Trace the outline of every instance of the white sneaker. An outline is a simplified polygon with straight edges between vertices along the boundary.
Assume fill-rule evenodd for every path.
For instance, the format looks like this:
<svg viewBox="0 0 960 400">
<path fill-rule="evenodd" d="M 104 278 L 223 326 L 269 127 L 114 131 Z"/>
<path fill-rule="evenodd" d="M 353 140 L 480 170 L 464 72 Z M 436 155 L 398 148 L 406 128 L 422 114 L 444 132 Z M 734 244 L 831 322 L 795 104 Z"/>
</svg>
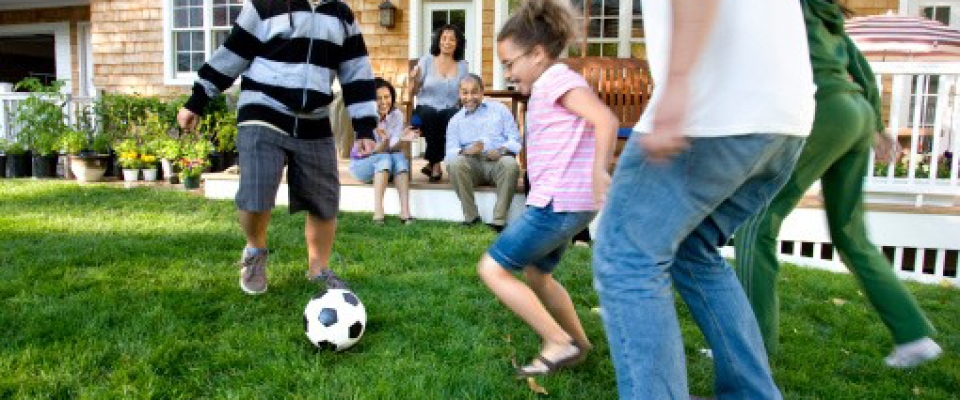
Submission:
<svg viewBox="0 0 960 400">
<path fill-rule="evenodd" d="M 895 368 L 911 368 L 935 359 L 939 357 L 942 353 L 942 349 L 938 344 L 928 337 L 926 337 L 907 343 L 895 346 L 894 350 L 885 360 L 886 365 Z"/>
<path fill-rule="evenodd" d="M 264 293 L 267 289 L 267 272 L 266 272 L 268 252 L 266 250 L 262 251 L 254 251 L 248 252 L 245 248 L 240 263 L 240 278 L 239 283 L 242 290 L 248 294 L 255 295 Z"/>
</svg>

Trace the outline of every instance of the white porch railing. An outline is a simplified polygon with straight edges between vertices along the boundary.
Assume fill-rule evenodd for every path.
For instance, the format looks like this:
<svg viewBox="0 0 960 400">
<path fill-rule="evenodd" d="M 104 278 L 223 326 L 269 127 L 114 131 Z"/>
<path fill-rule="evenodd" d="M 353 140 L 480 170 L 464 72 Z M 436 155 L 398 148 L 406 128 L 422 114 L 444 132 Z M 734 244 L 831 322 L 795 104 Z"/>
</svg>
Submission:
<svg viewBox="0 0 960 400">
<path fill-rule="evenodd" d="M 891 262 L 894 271 L 900 278 L 931 284 L 947 284 L 960 287 L 958 272 L 960 268 L 960 234 L 960 215 L 888 211 L 867 211 L 866 218 L 871 240 Z M 821 208 L 796 208 L 783 222 L 778 239 L 778 258 L 784 262 L 836 272 L 848 271 L 832 243 L 824 212 Z M 732 245 L 721 248 L 721 254 L 729 258 L 735 257 Z"/>
<path fill-rule="evenodd" d="M 887 201 L 913 203 L 918 207 L 924 204 L 952 205 L 960 195 L 960 182 L 958 178 L 958 153 L 960 143 L 960 63 L 898 62 L 877 62 L 872 64 L 883 99 L 884 113 L 888 132 L 896 135 L 903 149 L 894 162 L 884 161 L 871 162 L 866 183 L 866 191 Z"/>
<path fill-rule="evenodd" d="M 30 95 L 27 93 L 0 93 L 0 138 L 15 142 L 20 127 L 16 119 L 18 106 Z M 91 127 L 97 127 L 97 122 L 93 109 L 96 99 L 95 97 L 80 97 L 67 94 L 61 99 L 57 99 L 51 96 L 50 101 L 62 102 L 64 113 L 65 123 L 75 126 L 81 117 L 86 116 Z"/>
</svg>

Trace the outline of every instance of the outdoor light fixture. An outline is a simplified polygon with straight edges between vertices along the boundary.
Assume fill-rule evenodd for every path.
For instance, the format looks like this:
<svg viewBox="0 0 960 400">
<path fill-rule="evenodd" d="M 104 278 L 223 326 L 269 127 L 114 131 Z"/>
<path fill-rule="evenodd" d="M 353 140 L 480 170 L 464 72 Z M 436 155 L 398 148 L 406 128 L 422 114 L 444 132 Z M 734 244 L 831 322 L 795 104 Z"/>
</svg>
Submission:
<svg viewBox="0 0 960 400">
<path fill-rule="evenodd" d="M 379 6 L 380 25 L 387 28 L 391 28 L 395 25 L 396 7 L 388 0 L 384 0 Z"/>
</svg>

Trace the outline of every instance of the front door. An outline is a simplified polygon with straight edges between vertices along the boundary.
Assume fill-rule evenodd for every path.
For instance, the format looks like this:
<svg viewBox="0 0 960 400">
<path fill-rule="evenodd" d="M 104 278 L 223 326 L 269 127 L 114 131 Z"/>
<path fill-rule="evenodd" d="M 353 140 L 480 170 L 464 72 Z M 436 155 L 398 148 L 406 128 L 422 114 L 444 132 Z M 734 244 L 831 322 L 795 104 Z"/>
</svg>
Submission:
<svg viewBox="0 0 960 400">
<path fill-rule="evenodd" d="M 475 35 L 473 12 L 474 5 L 469 2 L 429 2 L 424 5 L 424 20 L 422 36 L 422 50 L 420 54 L 429 54 L 434 32 L 437 28 L 450 24 L 457 26 L 465 35 L 467 44 L 464 56 L 470 65 L 471 70 L 477 70 L 478 65 L 474 64 L 480 60 L 473 60 L 474 46 L 480 46 L 480 39 Z"/>
</svg>

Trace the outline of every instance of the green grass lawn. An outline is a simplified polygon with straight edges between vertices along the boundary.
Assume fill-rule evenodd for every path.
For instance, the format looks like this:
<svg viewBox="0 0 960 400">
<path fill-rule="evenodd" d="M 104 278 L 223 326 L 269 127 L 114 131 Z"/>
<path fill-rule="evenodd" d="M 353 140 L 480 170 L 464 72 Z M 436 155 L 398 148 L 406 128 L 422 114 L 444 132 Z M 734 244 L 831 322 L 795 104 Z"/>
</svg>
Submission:
<svg viewBox="0 0 960 400">
<path fill-rule="evenodd" d="M 0 179 L 0 398 L 133 398 L 520 399 L 537 397 L 524 382 L 512 378 L 511 358 L 526 361 L 539 349 L 538 337 L 490 296 L 475 275 L 475 262 L 495 235 L 484 227 L 465 228 L 453 223 L 419 221 L 409 228 L 390 218 L 386 227 L 374 226 L 368 213 L 342 215 L 332 265 L 352 284 L 365 303 L 369 323 L 364 338 L 347 353 L 316 353 L 303 336 L 302 308 L 317 288 L 304 279 L 306 253 L 302 231 L 303 217 L 277 208 L 271 228 L 270 291 L 256 298 L 240 293 L 235 265 L 243 243 L 232 202 L 214 201 L 177 191 Z M 777 379 L 787 399 L 867 399 L 956 398 L 960 395 L 960 290 L 912 283 L 909 287 L 940 331 L 939 340 L 947 355 L 912 372 L 886 369 L 881 361 L 893 344 L 851 276 L 787 267 L 782 281 L 783 352 L 772 361 Z M 582 367 L 538 381 L 554 398 L 594 400 L 616 398 L 615 378 L 599 316 L 591 310 L 599 304 L 591 285 L 589 249 L 574 248 L 558 269 L 558 278 L 568 287 L 596 350 Z M 710 395 L 713 366 L 699 351 L 705 343 L 685 309 L 681 311 L 692 393 Z"/>
</svg>

